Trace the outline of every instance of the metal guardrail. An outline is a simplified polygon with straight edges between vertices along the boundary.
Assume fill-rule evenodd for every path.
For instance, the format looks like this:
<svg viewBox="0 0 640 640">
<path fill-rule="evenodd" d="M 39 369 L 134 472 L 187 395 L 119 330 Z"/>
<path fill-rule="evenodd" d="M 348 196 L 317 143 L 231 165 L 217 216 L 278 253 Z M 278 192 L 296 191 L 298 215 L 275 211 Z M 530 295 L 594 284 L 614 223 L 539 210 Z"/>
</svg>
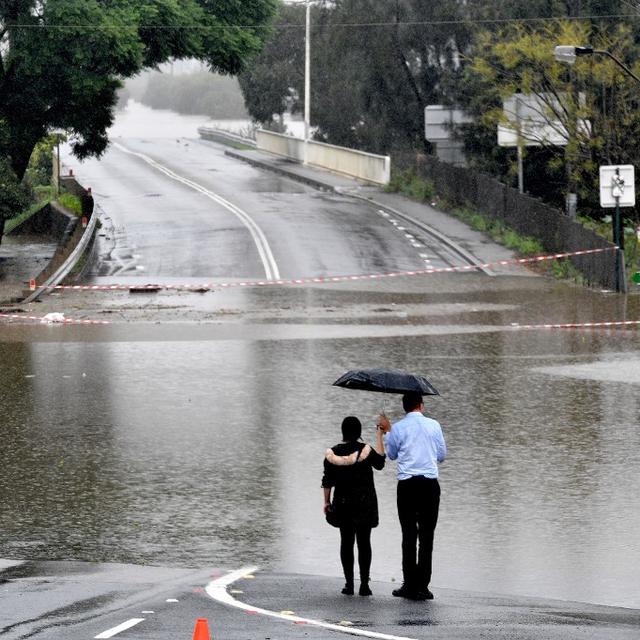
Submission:
<svg viewBox="0 0 640 640">
<path fill-rule="evenodd" d="M 253 147 L 256 148 L 256 141 L 252 139 L 244 137 L 238 134 L 213 127 L 203 127 L 198 127 L 198 133 L 202 138 L 214 141 L 227 142 L 233 142 Z"/>
<path fill-rule="evenodd" d="M 45 291 L 50 291 L 52 287 L 58 284 L 71 272 L 86 249 L 93 236 L 97 223 L 98 218 L 97 207 L 91 216 L 85 230 L 78 243 L 62 265 L 43 283 L 34 290 L 28 297 L 23 300 L 23 304 L 32 302 L 39 298 Z"/>
</svg>

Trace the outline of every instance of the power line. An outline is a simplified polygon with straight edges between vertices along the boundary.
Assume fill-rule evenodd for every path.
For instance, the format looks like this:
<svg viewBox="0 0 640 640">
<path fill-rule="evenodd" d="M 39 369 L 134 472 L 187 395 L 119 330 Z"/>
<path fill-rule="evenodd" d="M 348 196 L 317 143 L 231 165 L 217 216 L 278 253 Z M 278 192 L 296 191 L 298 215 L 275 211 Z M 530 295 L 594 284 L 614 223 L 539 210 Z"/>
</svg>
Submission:
<svg viewBox="0 0 640 640">
<path fill-rule="evenodd" d="M 342 28 L 361 28 L 411 26 L 434 26 L 524 24 L 545 23 L 564 21 L 590 21 L 599 22 L 627 19 L 636 19 L 640 17 L 638 13 L 622 14 L 518 18 L 489 18 L 477 19 L 473 18 L 445 20 L 360 22 L 333 22 L 323 23 L 323 27 Z M 206 30 L 243 29 L 268 29 L 305 28 L 305 24 L 268 24 L 252 25 L 240 24 L 236 25 L 226 24 L 209 25 L 195 24 L 180 25 L 116 24 L 18 24 L 0 23 L 1 27 L 15 29 L 62 29 L 104 30 L 125 29 L 172 30 Z"/>
</svg>

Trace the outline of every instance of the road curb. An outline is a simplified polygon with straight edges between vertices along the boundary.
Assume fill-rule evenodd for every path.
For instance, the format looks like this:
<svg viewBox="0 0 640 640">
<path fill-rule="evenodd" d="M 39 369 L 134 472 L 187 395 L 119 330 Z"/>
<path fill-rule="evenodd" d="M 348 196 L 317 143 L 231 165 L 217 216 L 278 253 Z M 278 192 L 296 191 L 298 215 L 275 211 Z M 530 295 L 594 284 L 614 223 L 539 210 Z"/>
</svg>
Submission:
<svg viewBox="0 0 640 640">
<path fill-rule="evenodd" d="M 255 158 L 250 157 L 244 154 L 229 150 L 225 150 L 225 155 L 245 162 L 249 164 L 308 185 L 318 189 L 333 192 L 337 192 L 336 187 L 316 179 L 299 175 Z M 297 163 L 291 163 L 295 165 Z"/>
<path fill-rule="evenodd" d="M 386 211 L 422 229 L 446 245 L 470 264 L 479 265 L 482 261 L 444 234 L 407 214 L 399 211 L 368 196 L 364 196 L 347 189 L 329 184 L 320 180 L 300 175 L 272 165 L 259 159 L 250 157 L 246 154 L 225 150 L 225 155 L 248 163 L 252 165 L 278 174 L 306 184 L 315 188 L 353 197 L 361 200 Z M 486 268 L 479 267 L 479 270 L 489 276 L 496 276 L 494 272 Z"/>
<path fill-rule="evenodd" d="M 420 221 L 409 215 L 377 201 L 372 198 L 353 193 L 349 193 L 348 195 L 370 203 L 388 212 L 407 221 L 435 237 L 441 242 L 457 253 L 471 264 L 478 266 L 478 270 L 493 278 L 496 274 L 489 269 L 481 266 L 482 261 L 447 236 L 431 226 L 425 223 Z"/>
</svg>

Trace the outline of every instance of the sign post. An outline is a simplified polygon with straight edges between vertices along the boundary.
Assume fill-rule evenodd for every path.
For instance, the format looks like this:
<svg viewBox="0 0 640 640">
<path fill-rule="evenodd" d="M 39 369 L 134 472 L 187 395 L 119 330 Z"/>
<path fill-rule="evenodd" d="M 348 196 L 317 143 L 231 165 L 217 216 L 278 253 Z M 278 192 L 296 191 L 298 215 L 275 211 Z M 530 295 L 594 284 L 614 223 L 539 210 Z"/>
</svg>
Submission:
<svg viewBox="0 0 640 640">
<path fill-rule="evenodd" d="M 626 291 L 626 283 L 624 259 L 624 225 L 620 210 L 621 207 L 635 207 L 635 170 L 633 165 L 600 166 L 600 203 L 603 208 L 615 208 L 612 218 L 613 243 L 617 246 L 617 254 L 615 275 L 616 283 L 616 291 L 621 292 Z"/>
</svg>

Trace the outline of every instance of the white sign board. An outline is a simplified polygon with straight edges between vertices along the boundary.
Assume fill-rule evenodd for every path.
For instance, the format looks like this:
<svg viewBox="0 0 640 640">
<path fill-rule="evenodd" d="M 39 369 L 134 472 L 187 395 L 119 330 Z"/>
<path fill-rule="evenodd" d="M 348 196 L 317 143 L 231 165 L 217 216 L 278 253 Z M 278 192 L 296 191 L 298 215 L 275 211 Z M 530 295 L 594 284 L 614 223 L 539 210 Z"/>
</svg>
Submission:
<svg viewBox="0 0 640 640">
<path fill-rule="evenodd" d="M 600 166 L 600 205 L 604 208 L 612 208 L 617 206 L 624 207 L 631 207 L 635 206 L 635 170 L 633 165 Z"/>
<path fill-rule="evenodd" d="M 503 111 L 506 121 L 498 125 L 498 145 L 504 147 L 531 146 L 567 146 L 569 135 L 563 124 L 558 120 L 554 118 L 554 114 L 564 112 L 562 104 L 570 98 L 562 92 L 557 96 L 549 94 L 525 94 L 517 93 L 503 100 Z M 579 129 L 584 133 L 588 134 L 590 127 L 589 121 L 581 119 L 578 123 Z M 585 94 L 581 93 L 579 99 L 582 105 L 585 101 Z"/>
<path fill-rule="evenodd" d="M 520 144 L 527 147 L 540 146 L 566 146 L 568 142 L 567 136 L 563 128 L 556 127 L 540 123 L 524 122 L 520 123 L 520 135 L 518 135 L 517 125 L 512 126 L 504 124 L 498 124 L 498 145 L 502 147 L 518 147 L 520 138 Z"/>
<path fill-rule="evenodd" d="M 431 142 L 447 141 L 452 139 L 452 127 L 455 125 L 468 123 L 472 122 L 472 118 L 464 113 L 463 111 L 439 105 L 428 105 L 425 109 L 425 138 Z"/>
</svg>

